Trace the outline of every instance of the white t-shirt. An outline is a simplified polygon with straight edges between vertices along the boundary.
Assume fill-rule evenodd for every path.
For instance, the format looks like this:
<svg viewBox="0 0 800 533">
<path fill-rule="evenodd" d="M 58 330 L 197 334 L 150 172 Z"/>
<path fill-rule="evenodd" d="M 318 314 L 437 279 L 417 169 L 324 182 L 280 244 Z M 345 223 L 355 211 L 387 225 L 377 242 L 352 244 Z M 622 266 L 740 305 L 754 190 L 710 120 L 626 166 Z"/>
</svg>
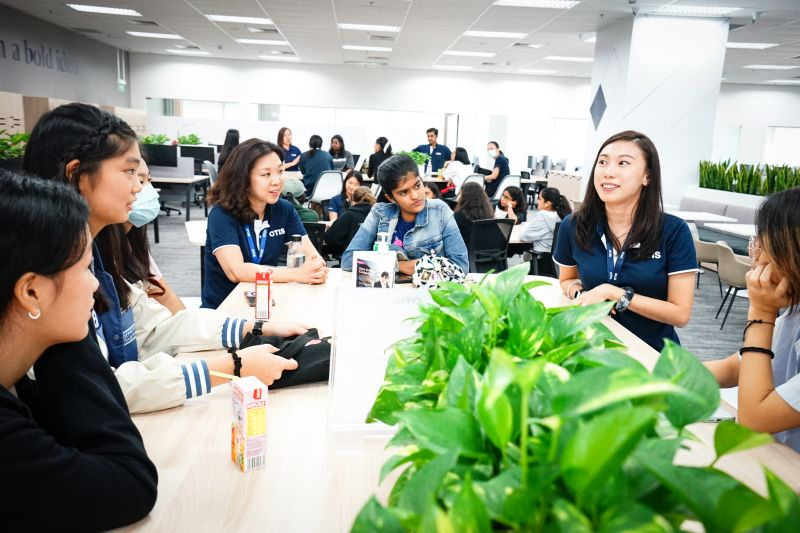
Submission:
<svg viewBox="0 0 800 533">
<path fill-rule="evenodd" d="M 773 378 L 777 394 L 795 410 L 800 412 L 800 310 L 792 314 L 784 314 L 777 319 L 772 346 L 775 357 L 772 362 Z M 800 427 L 774 434 L 776 439 L 800 452 Z"/>
<path fill-rule="evenodd" d="M 474 173 L 472 165 L 466 165 L 458 161 L 451 161 L 444 170 L 444 177 L 452 181 L 455 186 L 455 193 L 459 195 L 461 187 L 468 176 L 472 175 Z"/>
</svg>

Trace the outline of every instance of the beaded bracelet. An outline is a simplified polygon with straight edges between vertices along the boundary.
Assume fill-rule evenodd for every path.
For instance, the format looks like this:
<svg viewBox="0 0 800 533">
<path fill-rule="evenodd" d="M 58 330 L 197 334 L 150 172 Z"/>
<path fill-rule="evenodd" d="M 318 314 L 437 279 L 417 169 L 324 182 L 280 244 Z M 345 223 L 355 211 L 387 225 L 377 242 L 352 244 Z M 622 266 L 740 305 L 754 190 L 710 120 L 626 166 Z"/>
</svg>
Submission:
<svg viewBox="0 0 800 533">
<path fill-rule="evenodd" d="M 234 368 L 233 374 L 237 377 L 241 377 L 241 373 L 242 363 L 241 357 L 237 353 L 236 347 L 232 347 L 228 350 L 233 360 Z"/>
<path fill-rule="evenodd" d="M 744 353 L 749 352 L 759 353 L 769 355 L 771 359 L 774 359 L 774 352 L 770 349 L 758 347 L 741 347 L 738 354 L 742 357 Z"/>
<path fill-rule="evenodd" d="M 744 341 L 748 330 L 753 324 L 763 324 L 775 326 L 775 322 L 770 322 L 758 319 L 754 319 L 756 320 L 751 320 L 747 321 L 746 325 L 743 332 L 743 336 L 742 340 Z"/>
</svg>

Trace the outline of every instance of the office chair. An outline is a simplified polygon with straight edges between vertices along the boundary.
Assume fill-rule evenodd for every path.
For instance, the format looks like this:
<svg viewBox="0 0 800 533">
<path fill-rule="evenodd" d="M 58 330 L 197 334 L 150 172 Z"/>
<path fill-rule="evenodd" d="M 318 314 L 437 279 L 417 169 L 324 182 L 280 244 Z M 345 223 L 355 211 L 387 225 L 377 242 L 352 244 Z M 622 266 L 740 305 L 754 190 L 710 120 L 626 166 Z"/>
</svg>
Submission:
<svg viewBox="0 0 800 533">
<path fill-rule="evenodd" d="M 483 188 L 485 185 L 485 179 L 483 175 L 481 174 L 472 174 L 467 177 L 462 185 L 462 186 L 467 183 L 473 182 L 477 183 Z"/>
<path fill-rule="evenodd" d="M 530 265 L 529 274 L 534 275 L 553 277 L 558 278 L 558 267 L 553 260 L 552 256 L 552 252 L 556 247 L 558 233 L 560 228 L 561 222 L 556 222 L 554 229 L 554 233 L 550 252 L 536 252 L 532 250 L 527 252 L 523 253 L 523 261 L 530 261 Z"/>
<path fill-rule="evenodd" d="M 518 175 L 506 175 L 500 182 L 497 187 L 496 191 L 491 200 L 493 206 L 496 206 L 499 202 L 505 189 L 511 186 L 521 187 L 521 177 Z"/>
<path fill-rule="evenodd" d="M 317 203 L 323 207 L 323 213 L 327 211 L 327 206 L 331 198 L 341 193 L 342 188 L 343 174 L 341 171 L 333 170 L 327 170 L 322 172 L 315 183 L 309 198 L 308 203 Z"/>
<path fill-rule="evenodd" d="M 507 257 L 508 245 L 514 224 L 512 219 L 487 219 L 473 221 L 471 237 L 468 248 L 469 268 L 470 273 L 485 273 L 491 270 L 498 272 L 508 269 Z"/>
<path fill-rule="evenodd" d="M 750 270 L 751 266 L 749 259 L 737 257 L 727 243 L 723 241 L 718 241 L 718 272 L 720 280 L 729 286 L 715 317 L 717 319 L 729 295 L 731 298 L 720 328 L 722 331 L 733 303 L 739 291 L 746 289 L 746 280 L 745 275 Z"/>
</svg>

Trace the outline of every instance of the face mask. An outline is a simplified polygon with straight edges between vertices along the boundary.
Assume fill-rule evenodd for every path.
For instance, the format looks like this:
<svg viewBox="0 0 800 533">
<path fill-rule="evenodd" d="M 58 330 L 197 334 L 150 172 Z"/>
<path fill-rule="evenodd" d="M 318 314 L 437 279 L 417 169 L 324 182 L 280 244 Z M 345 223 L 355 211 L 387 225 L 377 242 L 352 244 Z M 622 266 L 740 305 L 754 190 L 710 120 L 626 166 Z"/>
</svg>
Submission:
<svg viewBox="0 0 800 533">
<path fill-rule="evenodd" d="M 152 221 L 159 215 L 160 207 L 159 194 L 152 185 L 148 182 L 137 195 L 137 198 L 133 205 L 133 210 L 129 213 L 129 217 L 128 221 L 136 227 L 139 228 Z"/>
<path fill-rule="evenodd" d="M 493 149 L 491 149 L 487 151 L 487 155 L 491 158 L 496 158 L 497 154 L 497 151 Z"/>
</svg>

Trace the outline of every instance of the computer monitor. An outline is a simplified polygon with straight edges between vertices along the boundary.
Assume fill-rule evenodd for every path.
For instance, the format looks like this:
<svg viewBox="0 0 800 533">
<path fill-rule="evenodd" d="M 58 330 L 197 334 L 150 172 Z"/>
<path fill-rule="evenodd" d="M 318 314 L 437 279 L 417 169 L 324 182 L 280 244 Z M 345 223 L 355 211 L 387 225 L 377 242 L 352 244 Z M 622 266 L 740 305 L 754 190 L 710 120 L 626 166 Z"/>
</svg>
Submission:
<svg viewBox="0 0 800 533">
<path fill-rule="evenodd" d="M 567 160 L 563 159 L 562 160 L 558 160 L 555 164 L 553 168 L 555 170 L 561 171 L 565 171 L 566 169 L 566 161 Z"/>
<path fill-rule="evenodd" d="M 167 145 L 145 144 L 143 148 L 149 166 L 176 167 L 178 166 L 178 147 L 175 145 Z"/>
<path fill-rule="evenodd" d="M 530 155 L 529 154 L 527 161 L 527 168 L 534 169 L 538 168 L 537 167 L 538 160 L 536 156 Z"/>
<path fill-rule="evenodd" d="M 550 157 L 546 155 L 544 155 L 541 160 L 542 168 L 545 172 L 549 172 L 551 169 Z"/>
<path fill-rule="evenodd" d="M 194 174 L 202 174 L 202 162 L 207 160 L 215 164 L 216 158 L 215 149 L 211 146 L 192 146 L 180 145 L 180 153 L 181 157 L 192 157 L 194 160 Z"/>
</svg>

